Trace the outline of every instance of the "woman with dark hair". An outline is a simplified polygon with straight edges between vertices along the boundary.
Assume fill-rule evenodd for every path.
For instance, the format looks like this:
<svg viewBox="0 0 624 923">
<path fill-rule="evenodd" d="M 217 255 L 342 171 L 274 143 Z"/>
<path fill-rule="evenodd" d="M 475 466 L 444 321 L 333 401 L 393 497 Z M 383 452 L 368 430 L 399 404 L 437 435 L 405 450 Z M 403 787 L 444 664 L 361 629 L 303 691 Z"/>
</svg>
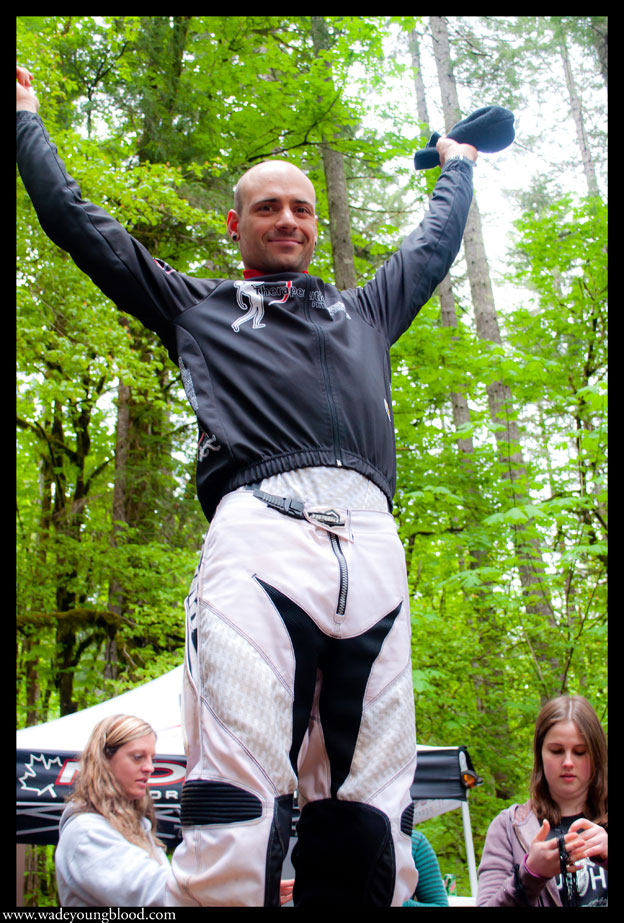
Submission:
<svg viewBox="0 0 624 923">
<path fill-rule="evenodd" d="M 599 906 L 608 904 L 608 811 L 607 746 L 604 732 L 595 711 L 584 697 L 563 695 L 547 702 L 538 716 L 533 742 L 534 762 L 530 786 L 530 800 L 522 805 L 515 804 L 498 815 L 489 827 L 479 870 L 478 906 Z"/>
<path fill-rule="evenodd" d="M 148 782 L 153 770 L 156 736 L 150 725 L 138 718 L 124 715 L 113 715 L 96 725 L 81 756 L 81 766 L 76 785 L 61 818 L 59 843 L 55 855 L 57 882 L 61 906 L 164 906 L 165 886 L 170 866 L 162 845 L 154 836 L 155 822 L 153 802 L 148 789 Z"/>
</svg>

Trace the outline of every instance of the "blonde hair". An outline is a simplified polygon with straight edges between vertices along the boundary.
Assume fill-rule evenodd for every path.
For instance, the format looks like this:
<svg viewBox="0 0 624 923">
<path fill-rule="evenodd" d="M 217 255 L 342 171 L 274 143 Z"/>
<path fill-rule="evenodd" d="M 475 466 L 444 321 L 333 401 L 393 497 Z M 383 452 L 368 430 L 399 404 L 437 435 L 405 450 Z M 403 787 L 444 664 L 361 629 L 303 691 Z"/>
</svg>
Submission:
<svg viewBox="0 0 624 923">
<path fill-rule="evenodd" d="M 148 723 L 136 717 L 118 714 L 102 720 L 94 728 L 80 759 L 80 769 L 74 790 L 68 800 L 75 804 L 77 811 L 97 813 L 101 815 L 128 840 L 152 853 L 154 844 L 140 821 L 145 817 L 151 822 L 152 830 L 156 830 L 155 810 L 149 790 L 140 798 L 132 800 L 124 793 L 111 769 L 110 760 L 120 747 L 134 740 L 151 734 L 156 737 L 155 731 Z M 154 840 L 158 846 L 163 846 L 159 841 Z"/>
<path fill-rule="evenodd" d="M 547 702 L 540 711 L 536 723 L 533 745 L 534 763 L 530 786 L 532 808 L 540 821 L 547 818 L 551 826 L 559 824 L 561 820 L 561 811 L 551 796 L 544 770 L 542 752 L 544 739 L 549 730 L 558 722 L 573 721 L 584 739 L 589 753 L 592 772 L 585 808 L 587 819 L 605 827 L 608 825 L 608 762 L 606 736 L 595 711 L 585 697 L 577 695 L 562 695 Z"/>
</svg>

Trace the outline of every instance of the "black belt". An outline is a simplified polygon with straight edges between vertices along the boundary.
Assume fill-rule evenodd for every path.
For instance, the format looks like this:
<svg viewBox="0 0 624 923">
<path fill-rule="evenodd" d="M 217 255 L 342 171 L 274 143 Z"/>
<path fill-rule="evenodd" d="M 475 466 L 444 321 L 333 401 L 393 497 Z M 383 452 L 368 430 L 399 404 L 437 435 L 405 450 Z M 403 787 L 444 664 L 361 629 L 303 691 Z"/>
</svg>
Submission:
<svg viewBox="0 0 624 923">
<path fill-rule="evenodd" d="M 300 499 L 289 497 L 281 497 L 269 494 L 259 489 L 255 489 L 251 486 L 254 496 L 266 504 L 269 508 L 288 516 L 299 519 L 311 519 L 319 522 L 327 526 L 343 526 L 345 522 L 337 511 L 333 509 L 322 511 L 311 510 L 304 514 L 304 502 Z"/>
</svg>

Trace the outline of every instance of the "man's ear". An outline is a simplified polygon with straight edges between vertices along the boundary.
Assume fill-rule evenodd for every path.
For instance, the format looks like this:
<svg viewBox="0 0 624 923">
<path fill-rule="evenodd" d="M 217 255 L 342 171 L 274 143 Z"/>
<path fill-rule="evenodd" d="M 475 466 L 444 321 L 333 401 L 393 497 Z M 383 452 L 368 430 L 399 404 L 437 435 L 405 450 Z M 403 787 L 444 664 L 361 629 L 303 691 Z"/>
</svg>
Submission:
<svg viewBox="0 0 624 923">
<path fill-rule="evenodd" d="M 227 229 L 230 236 L 235 240 L 239 240 L 239 223 L 240 219 L 238 213 L 233 209 L 228 212 L 227 221 Z"/>
</svg>

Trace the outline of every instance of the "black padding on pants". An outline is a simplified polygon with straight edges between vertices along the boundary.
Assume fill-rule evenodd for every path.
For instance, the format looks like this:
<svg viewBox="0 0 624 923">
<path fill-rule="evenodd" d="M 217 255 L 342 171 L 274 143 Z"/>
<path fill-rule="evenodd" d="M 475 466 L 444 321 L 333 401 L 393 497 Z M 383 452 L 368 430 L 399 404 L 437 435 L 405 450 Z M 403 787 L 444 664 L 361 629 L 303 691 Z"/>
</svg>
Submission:
<svg viewBox="0 0 624 923">
<path fill-rule="evenodd" d="M 256 577 L 257 581 L 273 602 L 289 633 L 295 654 L 294 700 L 293 707 L 293 737 L 290 752 L 290 763 L 297 772 L 297 758 L 308 724 L 314 696 L 317 668 L 322 671 L 323 677 L 319 703 L 319 713 L 325 745 L 331 769 L 331 793 L 334 797 L 349 774 L 361 723 L 364 696 L 371 670 L 385 639 L 401 610 L 401 604 L 381 619 L 367 631 L 353 638 L 338 639 L 327 636 L 320 630 L 304 610 L 280 591 Z"/>
<path fill-rule="evenodd" d="M 298 839 L 292 857 L 296 873 L 293 898 L 295 906 L 324 907 L 390 906 L 394 892 L 396 868 L 390 821 L 381 811 L 361 803 L 328 799 L 304 805 L 297 827 Z"/>
<path fill-rule="evenodd" d="M 181 805 L 181 826 L 236 823 L 256 819 L 262 816 L 263 809 L 261 800 L 255 795 L 230 783 L 207 780 L 192 780 L 184 783 L 182 790 Z"/>
<path fill-rule="evenodd" d="M 401 609 L 401 603 L 396 609 L 384 617 L 366 632 L 353 638 L 328 640 L 319 658 L 318 666 L 324 672 L 319 701 L 319 714 L 323 731 L 324 741 L 331 768 L 331 793 L 334 797 L 349 774 L 361 723 L 364 696 L 372 668 L 385 639 Z"/>
<path fill-rule="evenodd" d="M 400 826 L 401 832 L 408 836 L 412 834 L 414 814 L 415 808 L 413 802 L 402 812 Z"/>
<path fill-rule="evenodd" d="M 292 816 L 293 800 L 293 795 L 286 795 L 275 798 L 274 807 L 274 813 L 267 853 L 264 906 L 280 907 L 280 883 L 282 866 L 289 847 Z"/>
<path fill-rule="evenodd" d="M 273 602 L 289 633 L 295 653 L 294 699 L 293 706 L 293 736 L 289 756 L 293 770 L 297 773 L 297 759 L 304 736 L 307 730 L 314 697 L 316 678 L 316 665 L 325 637 L 303 609 L 275 588 L 256 577 L 257 581 Z"/>
</svg>

